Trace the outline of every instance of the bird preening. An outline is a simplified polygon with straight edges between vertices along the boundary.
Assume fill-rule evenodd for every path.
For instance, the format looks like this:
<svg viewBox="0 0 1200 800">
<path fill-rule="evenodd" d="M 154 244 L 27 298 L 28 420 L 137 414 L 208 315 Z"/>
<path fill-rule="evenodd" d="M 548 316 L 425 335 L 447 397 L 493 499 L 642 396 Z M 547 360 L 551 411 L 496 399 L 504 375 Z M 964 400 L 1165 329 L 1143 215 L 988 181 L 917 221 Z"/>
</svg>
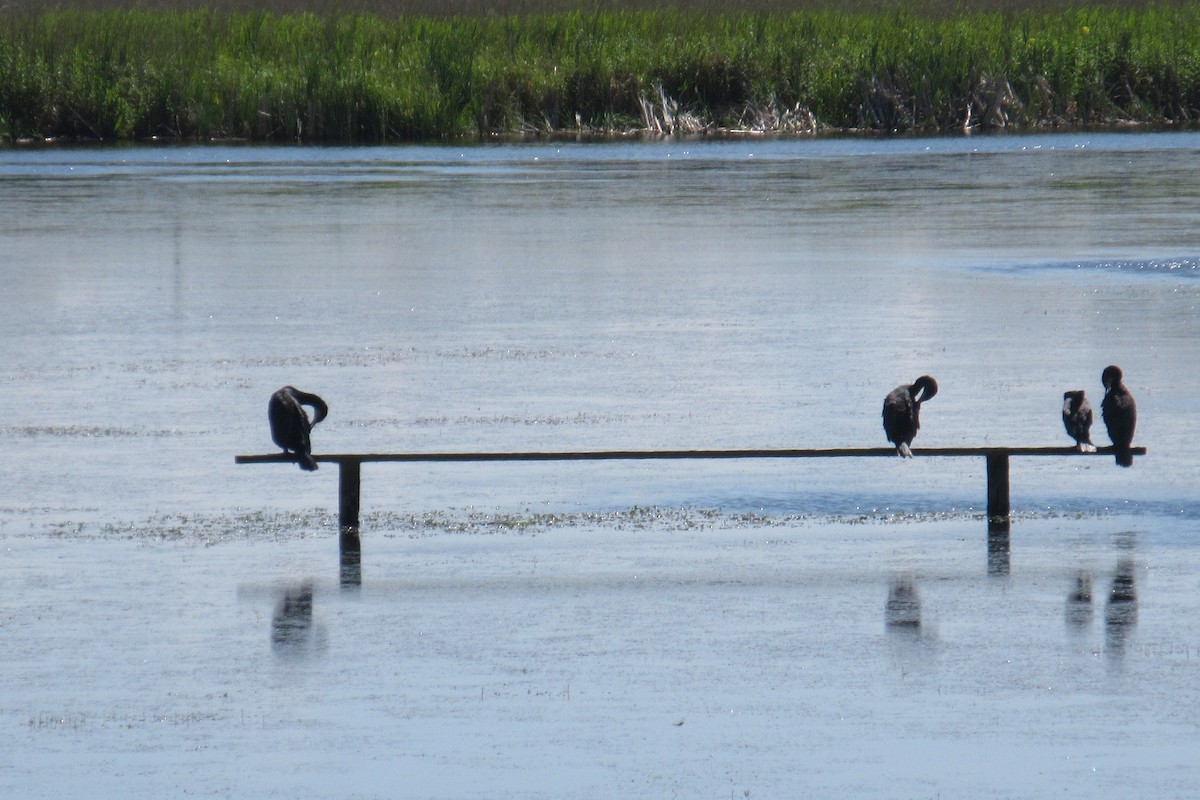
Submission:
<svg viewBox="0 0 1200 800">
<path fill-rule="evenodd" d="M 1083 390 L 1072 390 L 1064 392 L 1063 397 L 1062 419 L 1067 432 L 1075 441 L 1077 450 L 1085 453 L 1096 452 L 1096 448 L 1090 437 L 1090 430 L 1093 420 L 1093 410 Z"/>
<path fill-rule="evenodd" d="M 1137 413 L 1134 398 L 1123 382 L 1123 373 L 1119 366 L 1111 365 L 1103 369 L 1102 380 L 1105 390 L 1105 394 L 1101 404 L 1102 416 L 1113 444 L 1116 463 L 1124 467 L 1132 466 L 1133 462 L 1131 447 L 1136 425 Z"/>
<path fill-rule="evenodd" d="M 922 375 L 911 384 L 898 386 L 885 397 L 882 414 L 884 430 L 888 440 L 894 444 L 898 455 L 908 458 L 912 456 L 911 443 L 920 427 L 919 416 L 921 404 L 936 395 L 938 386 L 934 378 L 928 375 Z"/>
<path fill-rule="evenodd" d="M 328 415 L 328 406 L 322 398 L 289 385 L 277 390 L 270 398 L 268 410 L 272 439 L 285 453 L 294 454 L 300 468 L 310 471 L 319 468 L 312 454 L 310 434 L 313 427 Z M 882 409 L 883 427 L 888 441 L 894 444 L 898 456 L 912 458 L 911 444 L 920 427 L 920 406 L 938 393 L 938 384 L 931 375 L 922 375 L 911 384 L 900 385 L 887 394 Z M 1116 463 L 1123 467 L 1133 466 L 1132 447 L 1137 415 L 1134 398 L 1123 382 L 1123 372 L 1118 366 L 1110 365 L 1103 370 L 1102 377 L 1105 393 L 1101 406 L 1102 415 L 1112 442 Z M 1067 433 L 1075 440 L 1077 449 L 1085 454 L 1097 451 L 1089 436 L 1094 413 L 1083 390 L 1071 390 L 1063 393 L 1062 419 Z M 310 406 L 314 412 L 311 420 L 303 406 Z"/>
<path fill-rule="evenodd" d="M 328 415 L 328 407 L 324 400 L 315 394 L 301 391 L 290 385 L 277 390 L 270 398 L 268 409 L 272 440 L 287 453 L 295 453 L 300 468 L 311 472 L 319 467 L 312 457 L 310 435 L 312 427 Z M 311 421 L 304 407 L 311 406 L 314 412 Z"/>
</svg>

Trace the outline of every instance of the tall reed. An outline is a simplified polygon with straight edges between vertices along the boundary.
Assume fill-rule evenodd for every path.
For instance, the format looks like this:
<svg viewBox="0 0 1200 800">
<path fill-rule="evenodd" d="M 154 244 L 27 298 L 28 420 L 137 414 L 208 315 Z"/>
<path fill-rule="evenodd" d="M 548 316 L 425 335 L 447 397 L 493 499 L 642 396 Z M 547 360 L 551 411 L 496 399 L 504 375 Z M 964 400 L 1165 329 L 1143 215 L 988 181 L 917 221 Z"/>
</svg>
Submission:
<svg viewBox="0 0 1200 800">
<path fill-rule="evenodd" d="M 769 127 L 784 119 L 808 119 L 820 127 L 937 131 L 973 126 L 1090 125 L 1123 121 L 1190 123 L 1200 115 L 1200 4 L 1176 6 L 964 13 L 933 16 L 902 10 L 872 13 L 695 13 L 666 9 L 640 12 L 584 11 L 524 15 L 385 18 L 368 14 L 118 10 L 58 10 L 0 15 L 0 138 L 77 137 L 102 139 L 243 137 L 247 139 L 380 142 L 552 130 L 619 131 L 644 127 L 649 107 L 712 129 Z"/>
</svg>

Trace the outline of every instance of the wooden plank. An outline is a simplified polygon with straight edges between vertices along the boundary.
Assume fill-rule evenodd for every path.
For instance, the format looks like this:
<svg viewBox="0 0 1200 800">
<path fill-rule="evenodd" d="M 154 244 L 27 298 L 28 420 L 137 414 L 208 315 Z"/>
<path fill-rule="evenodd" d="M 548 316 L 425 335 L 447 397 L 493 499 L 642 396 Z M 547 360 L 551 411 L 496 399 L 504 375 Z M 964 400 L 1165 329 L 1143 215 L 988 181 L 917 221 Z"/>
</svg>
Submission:
<svg viewBox="0 0 1200 800">
<path fill-rule="evenodd" d="M 361 461 L 340 461 L 339 466 L 339 524 L 340 528 L 339 545 L 342 558 L 342 585 L 358 585 L 361 581 L 361 542 L 360 529 Z"/>
<path fill-rule="evenodd" d="M 879 457 L 897 458 L 894 448 L 830 448 L 826 449 L 769 449 L 612 451 L 514 452 L 345 453 L 313 454 L 314 461 L 334 463 L 363 462 L 501 462 L 534 461 L 643 460 L 808 458 Z M 1113 447 L 1100 447 L 1093 453 L 1082 453 L 1072 447 L 947 447 L 913 449 L 914 457 L 982 457 L 1001 455 L 1022 457 L 1061 456 L 1113 456 Z M 294 462 L 296 457 L 283 453 L 234 456 L 236 464 Z M 1147 455 L 1146 447 L 1136 447 L 1131 449 L 1134 455 Z"/>
<path fill-rule="evenodd" d="M 365 453 L 313 454 L 314 460 L 339 464 L 339 515 L 343 564 L 343 585 L 357 585 L 361 580 L 360 506 L 361 492 L 361 464 L 365 462 L 478 462 L 719 459 L 897 457 L 894 448 L 830 448 L 826 449 L 773 449 L 617 451 L 448 453 Z M 913 457 L 985 457 L 987 469 L 987 508 L 989 539 L 989 571 L 1007 572 L 1010 520 L 1009 458 L 1015 456 L 1112 456 L 1113 447 L 1100 448 L 1091 453 L 1083 453 L 1072 447 L 953 447 L 914 449 Z M 234 456 L 236 464 L 296 462 L 295 456 L 287 453 Z M 1146 447 L 1131 448 L 1134 455 L 1147 455 Z"/>
</svg>

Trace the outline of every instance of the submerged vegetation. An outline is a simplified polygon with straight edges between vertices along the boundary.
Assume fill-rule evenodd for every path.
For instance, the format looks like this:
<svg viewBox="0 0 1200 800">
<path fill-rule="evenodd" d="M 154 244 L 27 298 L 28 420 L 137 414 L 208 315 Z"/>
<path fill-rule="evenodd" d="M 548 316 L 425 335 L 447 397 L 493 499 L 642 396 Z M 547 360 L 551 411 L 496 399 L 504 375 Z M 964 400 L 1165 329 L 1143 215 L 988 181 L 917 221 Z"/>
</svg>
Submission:
<svg viewBox="0 0 1200 800">
<path fill-rule="evenodd" d="M 642 130 L 656 133 L 791 132 L 856 129 L 929 132 L 1005 127 L 1110 125 L 1119 123 L 1188 124 L 1200 118 L 1200 5 L 922 13 L 915 11 L 689 11 L 681 9 L 561 11 L 546 13 L 429 15 L 142 9 L 9 11 L 0 16 L 0 139 L 72 137 L 107 140 L 159 138 L 377 142 L 520 133 L 614 134 Z"/>
</svg>

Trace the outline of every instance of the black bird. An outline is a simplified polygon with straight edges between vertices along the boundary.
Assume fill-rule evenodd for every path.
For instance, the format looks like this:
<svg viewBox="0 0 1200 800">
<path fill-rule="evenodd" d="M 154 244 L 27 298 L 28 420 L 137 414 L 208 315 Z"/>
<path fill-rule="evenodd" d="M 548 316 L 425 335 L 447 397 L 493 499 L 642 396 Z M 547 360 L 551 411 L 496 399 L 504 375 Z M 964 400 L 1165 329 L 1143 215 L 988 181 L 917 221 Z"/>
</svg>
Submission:
<svg viewBox="0 0 1200 800">
<path fill-rule="evenodd" d="M 268 413 L 273 441 L 286 452 L 295 452 L 300 468 L 310 471 L 318 469 L 317 464 L 311 455 L 310 434 L 312 427 L 328 415 L 328 406 L 319 396 L 298 390 L 291 386 L 285 386 L 274 393 L 269 400 Z M 314 415 L 311 422 L 303 405 L 313 407 Z"/>
<path fill-rule="evenodd" d="M 1087 399 L 1083 390 L 1072 390 L 1064 392 L 1064 402 L 1062 410 L 1062 419 L 1067 432 L 1076 442 L 1077 449 L 1081 452 L 1095 452 L 1096 448 L 1090 438 L 1090 430 L 1093 420 L 1093 411 Z"/>
<path fill-rule="evenodd" d="M 882 412 L 884 429 L 888 440 L 896 445 L 897 454 L 903 457 L 912 457 L 910 445 L 920 427 L 919 414 L 921 404 L 936 395 L 938 386 L 934 378 L 928 375 L 922 375 L 913 384 L 897 386 L 885 399 Z"/>
<path fill-rule="evenodd" d="M 1133 466 L 1133 458 L 1130 450 L 1135 431 L 1137 414 L 1134 398 L 1122 381 L 1124 372 L 1117 366 L 1111 365 L 1103 369 L 1102 380 L 1106 392 L 1101 405 L 1103 418 L 1114 447 L 1116 464 L 1125 467 Z"/>
</svg>

